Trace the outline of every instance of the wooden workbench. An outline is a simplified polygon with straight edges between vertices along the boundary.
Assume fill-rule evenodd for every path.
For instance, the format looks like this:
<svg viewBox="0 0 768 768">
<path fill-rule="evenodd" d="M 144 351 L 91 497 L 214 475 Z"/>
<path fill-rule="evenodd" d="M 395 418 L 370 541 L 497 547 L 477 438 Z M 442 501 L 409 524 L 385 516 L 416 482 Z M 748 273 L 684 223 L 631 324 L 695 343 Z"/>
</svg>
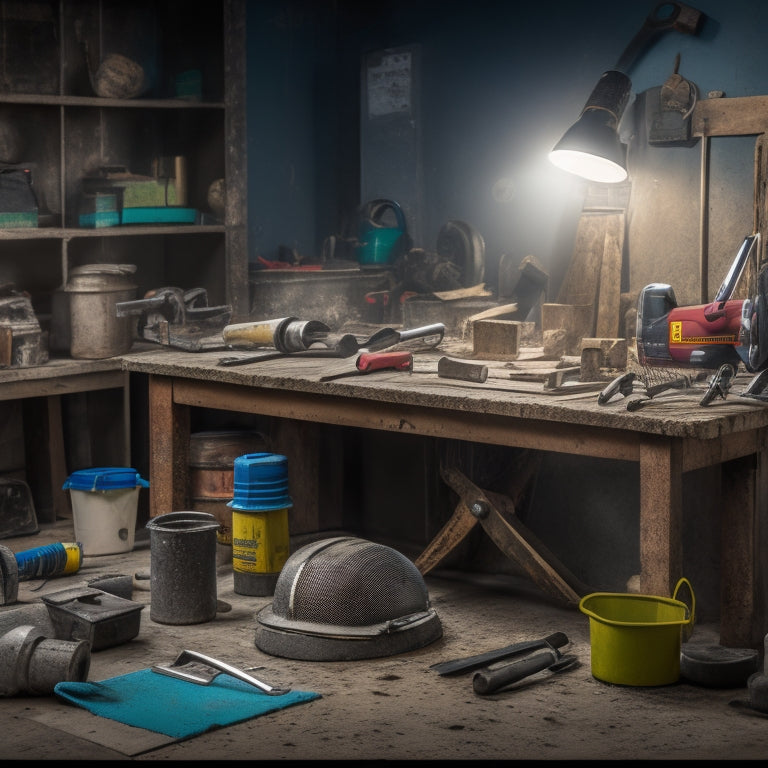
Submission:
<svg viewBox="0 0 768 768">
<path fill-rule="evenodd" d="M 81 409 L 84 424 L 80 425 L 84 444 L 81 451 L 86 463 L 109 464 L 126 464 L 130 462 L 130 419 L 129 374 L 124 370 L 119 357 L 93 360 L 65 358 L 52 358 L 42 365 L 26 367 L 11 367 L 0 369 L 0 401 L 19 401 L 22 406 L 26 448 L 31 458 L 26 467 L 27 480 L 33 493 L 38 522 L 51 522 L 69 514 L 69 497 L 62 487 L 67 476 L 61 396 L 107 392 L 107 396 L 94 418 L 101 428 L 96 435 L 88 428 L 88 406 Z"/>
<path fill-rule="evenodd" d="M 598 405 L 598 388 L 588 392 L 545 391 L 542 382 L 509 379 L 510 364 L 490 363 L 489 379 L 480 385 L 437 377 L 437 352 L 414 354 L 414 372 L 380 372 L 321 382 L 322 375 L 354 367 L 354 360 L 305 359 L 274 360 L 234 367 L 217 366 L 221 352 L 185 353 L 165 347 L 122 357 L 125 370 L 148 374 L 150 433 L 150 516 L 187 507 L 190 408 L 209 408 L 275 417 L 320 425 L 337 425 L 637 462 L 639 466 L 641 592 L 669 596 L 682 572 L 682 474 L 705 467 L 719 468 L 721 475 L 721 641 L 722 645 L 760 647 L 765 633 L 764 546 L 768 500 L 765 460 L 768 431 L 768 406 L 736 395 L 747 381 L 736 381 L 729 397 L 705 408 L 697 405 L 704 390 L 671 390 L 655 398 L 652 405 L 630 413 L 622 402 Z"/>
</svg>

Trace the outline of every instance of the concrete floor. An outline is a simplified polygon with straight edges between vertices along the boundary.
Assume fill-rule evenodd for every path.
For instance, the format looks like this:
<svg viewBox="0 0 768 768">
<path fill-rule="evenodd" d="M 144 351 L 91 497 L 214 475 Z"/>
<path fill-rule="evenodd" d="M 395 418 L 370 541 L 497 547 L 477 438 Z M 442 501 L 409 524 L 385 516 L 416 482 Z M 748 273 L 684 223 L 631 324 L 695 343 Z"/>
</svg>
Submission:
<svg viewBox="0 0 768 768">
<path fill-rule="evenodd" d="M 317 692 L 322 697 L 181 741 L 94 715 L 54 695 L 0 697 L 1 759 L 287 760 L 401 759 L 763 759 L 768 752 L 768 716 L 731 703 L 749 700 L 749 687 L 707 688 L 684 681 L 662 687 L 625 687 L 602 683 L 591 676 L 589 619 L 578 611 L 555 604 L 524 579 L 439 571 L 425 577 L 432 604 L 442 622 L 443 637 L 418 650 L 370 660 L 342 662 L 299 661 L 266 655 L 255 646 L 255 614 L 272 599 L 234 594 L 231 564 L 218 565 L 218 598 L 226 609 L 204 624 L 173 626 L 151 620 L 149 581 L 135 579 L 132 600 L 144 603 L 138 635 L 126 643 L 92 652 L 88 680 L 99 681 L 174 660 L 183 649 L 195 650 L 241 668 L 259 668 L 251 674 L 269 683 Z M 440 677 L 429 665 L 499 648 L 518 641 L 538 639 L 559 630 L 571 641 L 561 650 L 577 655 L 579 665 L 561 673 L 541 672 L 492 695 L 482 696 L 473 692 L 472 673 Z M 147 574 L 150 563 L 150 540 L 142 528 L 132 553 L 85 558 L 79 573 L 43 581 L 22 581 L 17 604 L 3 608 L 1 613 L 38 604 L 41 595 L 79 585 L 105 574 Z M 69 521 L 61 521 L 32 536 L 3 540 L 14 553 L 52 541 L 70 541 L 74 535 Z M 691 642 L 713 643 L 717 626 L 696 626 Z"/>
</svg>

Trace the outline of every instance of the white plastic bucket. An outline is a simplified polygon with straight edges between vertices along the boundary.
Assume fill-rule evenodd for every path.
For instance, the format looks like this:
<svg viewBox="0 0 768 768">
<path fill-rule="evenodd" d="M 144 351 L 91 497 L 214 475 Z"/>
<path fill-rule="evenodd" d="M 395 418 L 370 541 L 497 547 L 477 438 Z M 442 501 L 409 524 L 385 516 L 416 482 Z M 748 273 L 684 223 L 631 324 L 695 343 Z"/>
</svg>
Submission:
<svg viewBox="0 0 768 768">
<path fill-rule="evenodd" d="M 81 544 L 84 557 L 130 552 L 134 546 L 139 491 L 141 487 L 148 487 L 149 483 L 132 468 L 100 467 L 73 472 L 62 487 L 69 490 L 72 504 L 75 538 Z"/>
</svg>

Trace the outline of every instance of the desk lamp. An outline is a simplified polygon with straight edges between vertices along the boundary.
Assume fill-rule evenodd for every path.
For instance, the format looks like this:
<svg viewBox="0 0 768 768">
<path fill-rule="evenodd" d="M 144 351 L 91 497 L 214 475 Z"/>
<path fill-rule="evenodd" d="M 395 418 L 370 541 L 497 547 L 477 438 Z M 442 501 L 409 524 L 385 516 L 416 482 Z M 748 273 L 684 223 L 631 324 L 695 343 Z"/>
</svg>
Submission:
<svg viewBox="0 0 768 768">
<path fill-rule="evenodd" d="M 661 32 L 672 29 L 688 34 L 696 34 L 703 20 L 703 14 L 696 9 L 678 2 L 661 2 L 656 5 L 640 30 L 625 49 L 615 67 L 603 73 L 587 101 L 577 122 L 567 131 L 549 154 L 550 161 L 558 167 L 592 181 L 611 183 L 618 183 L 627 179 L 626 146 L 620 140 L 617 130 L 630 96 L 631 80 L 626 74 L 639 56 Z"/>
<path fill-rule="evenodd" d="M 631 82 L 628 76 L 617 70 L 609 70 L 603 74 L 591 94 L 579 118 L 564 135 L 549 155 L 550 161 L 558 167 L 592 181 L 612 183 L 622 182 L 627 178 L 626 159 L 626 146 L 620 140 L 617 129 L 630 95 Z"/>
</svg>

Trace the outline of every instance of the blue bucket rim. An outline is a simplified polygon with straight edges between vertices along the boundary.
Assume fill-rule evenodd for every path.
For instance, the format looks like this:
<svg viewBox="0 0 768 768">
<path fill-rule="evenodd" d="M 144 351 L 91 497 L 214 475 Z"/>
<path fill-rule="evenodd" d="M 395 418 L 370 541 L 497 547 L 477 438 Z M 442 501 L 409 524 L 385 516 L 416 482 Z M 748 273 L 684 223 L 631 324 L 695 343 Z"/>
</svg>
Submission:
<svg viewBox="0 0 768 768">
<path fill-rule="evenodd" d="M 141 487 L 148 488 L 150 483 L 141 477 L 140 473 L 135 469 L 130 467 L 100 467 L 88 468 L 72 472 L 63 484 L 62 489 L 89 491 L 109 490 Z"/>
</svg>

